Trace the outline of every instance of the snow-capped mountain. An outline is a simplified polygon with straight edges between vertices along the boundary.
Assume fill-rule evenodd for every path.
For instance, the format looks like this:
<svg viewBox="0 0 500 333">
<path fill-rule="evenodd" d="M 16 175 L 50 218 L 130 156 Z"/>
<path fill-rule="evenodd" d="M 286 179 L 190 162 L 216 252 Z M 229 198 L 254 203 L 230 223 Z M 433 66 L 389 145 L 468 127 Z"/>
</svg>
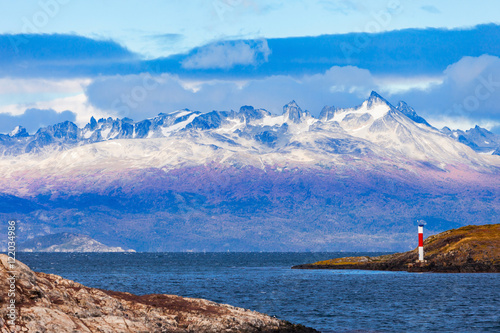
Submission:
<svg viewBox="0 0 500 333">
<path fill-rule="evenodd" d="M 408 224 L 418 218 L 428 219 L 430 231 L 435 232 L 461 225 L 493 222 L 500 212 L 500 156 L 475 153 L 473 149 L 431 126 L 403 101 L 396 108 L 375 92 L 360 105 L 352 108 L 325 107 L 317 119 L 293 101 L 284 106 L 281 116 L 245 105 L 238 111 L 216 111 L 206 112 L 181 110 L 136 122 L 129 119 L 93 119 L 82 129 L 68 122 L 42 128 L 31 136 L 21 127 L 0 137 L 0 146 L 3 156 L 0 160 L 0 214 L 5 218 L 16 216 L 22 220 L 25 232 L 33 237 L 56 232 L 69 232 L 85 234 L 101 242 L 111 237 L 115 245 L 144 251 L 205 250 L 383 250 L 399 249 L 409 243 Z"/>
<path fill-rule="evenodd" d="M 89 123 L 83 128 L 79 128 L 73 123 L 68 121 L 51 126 L 41 128 L 33 135 L 29 135 L 23 127 L 19 126 L 8 135 L 0 134 L 0 145 L 3 155 L 17 155 L 25 153 L 37 153 L 55 150 L 63 150 L 77 146 L 110 140 L 123 139 L 148 138 L 161 137 L 169 136 L 173 132 L 183 129 L 202 113 L 185 110 L 181 110 L 168 114 L 160 114 L 154 118 L 141 121 L 135 122 L 128 118 L 119 119 L 103 118 L 97 121 L 92 117 Z"/>
</svg>

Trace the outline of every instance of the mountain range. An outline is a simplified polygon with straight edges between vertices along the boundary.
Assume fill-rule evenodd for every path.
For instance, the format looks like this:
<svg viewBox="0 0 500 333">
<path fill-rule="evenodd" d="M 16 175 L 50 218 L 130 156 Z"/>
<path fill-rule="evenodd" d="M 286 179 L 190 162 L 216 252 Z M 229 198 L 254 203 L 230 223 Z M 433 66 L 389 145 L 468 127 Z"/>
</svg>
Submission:
<svg viewBox="0 0 500 333">
<path fill-rule="evenodd" d="M 447 127 L 442 128 L 441 132 L 466 145 L 470 147 L 477 152 L 496 155 L 500 155 L 500 135 L 495 134 L 487 130 L 476 125 L 475 127 L 465 131 L 459 130 L 451 130 Z"/>
<path fill-rule="evenodd" d="M 373 91 L 369 98 L 356 108 L 324 107 L 317 119 L 293 101 L 284 106 L 282 115 L 275 115 L 263 109 L 243 105 L 239 111 L 213 111 L 205 113 L 184 109 L 136 122 L 130 119 L 93 119 L 82 129 L 70 121 L 42 128 L 31 136 L 22 126 L 0 136 L 0 186 L 0 216 L 19 219 L 20 235 L 26 239 L 61 232 L 83 234 L 112 246 L 147 251 L 253 251 L 400 250 L 413 248 L 414 220 L 423 218 L 428 221 L 427 231 L 433 233 L 468 224 L 495 223 L 500 212 L 500 136 L 478 127 L 465 131 L 434 128 L 403 101 L 394 106 Z"/>
<path fill-rule="evenodd" d="M 41 128 L 35 133 L 31 135 L 21 126 L 17 126 L 10 134 L 0 134 L 0 153 L 4 156 L 18 155 L 28 153 L 38 153 L 56 149 L 60 150 L 98 142 L 120 139 L 136 139 L 170 137 L 179 132 L 184 132 L 192 129 L 209 130 L 218 129 L 229 122 L 238 120 L 261 127 L 254 138 L 260 142 L 271 139 L 269 129 L 275 132 L 275 128 L 267 128 L 264 121 L 259 124 L 253 124 L 258 119 L 273 119 L 271 113 L 263 109 L 255 109 L 250 106 L 242 106 L 239 112 L 229 111 L 214 111 L 203 114 L 199 111 L 181 110 L 170 113 L 161 113 L 156 117 L 136 122 L 128 118 L 101 118 L 97 122 L 93 116 L 90 121 L 84 128 L 80 128 L 72 122 L 68 121 Z M 451 130 L 446 126 L 439 131 L 470 147 L 477 152 L 500 155 L 500 136 L 477 126 L 466 131 L 458 130 Z M 392 109 L 398 111 L 416 123 L 432 127 L 426 120 L 418 115 L 413 108 L 401 100 L 395 108 L 376 93 L 372 92 L 369 101 L 378 99 L 385 102 Z M 303 111 L 293 100 L 284 107 L 283 116 L 286 112 L 293 123 L 300 123 L 307 117 L 316 121 L 307 111 Z M 350 111 L 329 106 L 325 106 L 321 112 L 318 120 L 327 122 L 332 121 L 335 113 L 340 114 Z M 273 123 L 284 125 L 283 119 L 274 119 Z M 251 128 L 247 125 L 245 131 Z"/>
</svg>

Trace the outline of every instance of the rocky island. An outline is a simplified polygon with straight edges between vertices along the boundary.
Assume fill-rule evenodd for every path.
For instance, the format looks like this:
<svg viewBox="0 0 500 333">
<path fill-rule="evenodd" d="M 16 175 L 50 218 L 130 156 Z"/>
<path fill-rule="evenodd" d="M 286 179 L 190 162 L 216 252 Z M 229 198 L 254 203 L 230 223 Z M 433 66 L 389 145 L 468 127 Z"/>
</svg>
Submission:
<svg viewBox="0 0 500 333">
<path fill-rule="evenodd" d="M 187 298 L 172 295 L 156 294 L 139 296 L 128 293 L 96 289 L 88 287 L 56 275 L 34 272 L 23 263 L 16 261 L 12 270 L 7 255 L 0 254 L 0 280 L 9 282 L 3 283 L 0 292 L 0 333 L 9 333 L 14 331 L 14 327 L 9 325 L 10 303 L 15 299 L 16 332 L 56 332 L 60 333 L 71 332 L 134 332 L 277 332 L 318 332 L 313 329 L 298 325 L 263 314 L 248 310 L 201 299 Z M 15 274 L 15 280 L 7 280 Z"/>
<path fill-rule="evenodd" d="M 417 249 L 408 252 L 372 257 L 346 257 L 293 266 L 294 269 L 346 269 L 379 270 L 420 272 L 500 272 L 500 224 L 489 224 L 491 225 L 468 226 L 443 232 L 429 237 L 424 242 L 425 262 L 417 262 L 418 256 Z"/>
<path fill-rule="evenodd" d="M 108 246 L 86 235 L 70 233 L 57 233 L 36 237 L 20 244 L 20 250 L 24 252 L 135 252 L 135 250 L 129 249 L 124 249 L 121 247 Z"/>
</svg>

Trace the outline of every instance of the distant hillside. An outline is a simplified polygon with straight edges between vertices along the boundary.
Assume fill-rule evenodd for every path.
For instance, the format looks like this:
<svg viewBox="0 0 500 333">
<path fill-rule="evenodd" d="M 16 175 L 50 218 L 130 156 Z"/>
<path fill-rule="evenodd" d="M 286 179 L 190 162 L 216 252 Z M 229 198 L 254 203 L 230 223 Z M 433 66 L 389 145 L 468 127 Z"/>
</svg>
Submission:
<svg viewBox="0 0 500 333">
<path fill-rule="evenodd" d="M 133 250 L 125 250 L 120 247 L 113 247 L 107 246 L 87 236 L 78 234 L 66 233 L 59 233 L 36 237 L 21 244 L 21 251 L 28 252 L 136 252 Z"/>
<path fill-rule="evenodd" d="M 444 272 L 500 272 L 500 224 L 492 224 L 494 225 L 468 226 L 443 232 L 439 234 L 428 237 L 424 243 L 425 258 L 428 262 L 421 264 L 416 262 L 418 258 L 417 249 L 408 252 L 374 257 L 348 257 L 322 261 L 310 264 L 300 265 L 292 267 L 299 269 L 355 269 L 378 270 L 398 270 Z"/>
</svg>

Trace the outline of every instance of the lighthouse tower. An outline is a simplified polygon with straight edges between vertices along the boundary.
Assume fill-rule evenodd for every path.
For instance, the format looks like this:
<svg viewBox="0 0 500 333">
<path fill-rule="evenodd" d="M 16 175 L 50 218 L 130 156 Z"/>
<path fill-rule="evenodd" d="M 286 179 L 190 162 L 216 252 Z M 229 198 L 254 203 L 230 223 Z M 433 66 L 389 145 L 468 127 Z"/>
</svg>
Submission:
<svg viewBox="0 0 500 333">
<path fill-rule="evenodd" d="M 421 220 L 419 220 L 418 223 L 418 251 L 419 255 L 418 262 L 424 262 L 424 258 L 423 239 L 423 228 L 425 224 L 425 221 Z"/>
</svg>

